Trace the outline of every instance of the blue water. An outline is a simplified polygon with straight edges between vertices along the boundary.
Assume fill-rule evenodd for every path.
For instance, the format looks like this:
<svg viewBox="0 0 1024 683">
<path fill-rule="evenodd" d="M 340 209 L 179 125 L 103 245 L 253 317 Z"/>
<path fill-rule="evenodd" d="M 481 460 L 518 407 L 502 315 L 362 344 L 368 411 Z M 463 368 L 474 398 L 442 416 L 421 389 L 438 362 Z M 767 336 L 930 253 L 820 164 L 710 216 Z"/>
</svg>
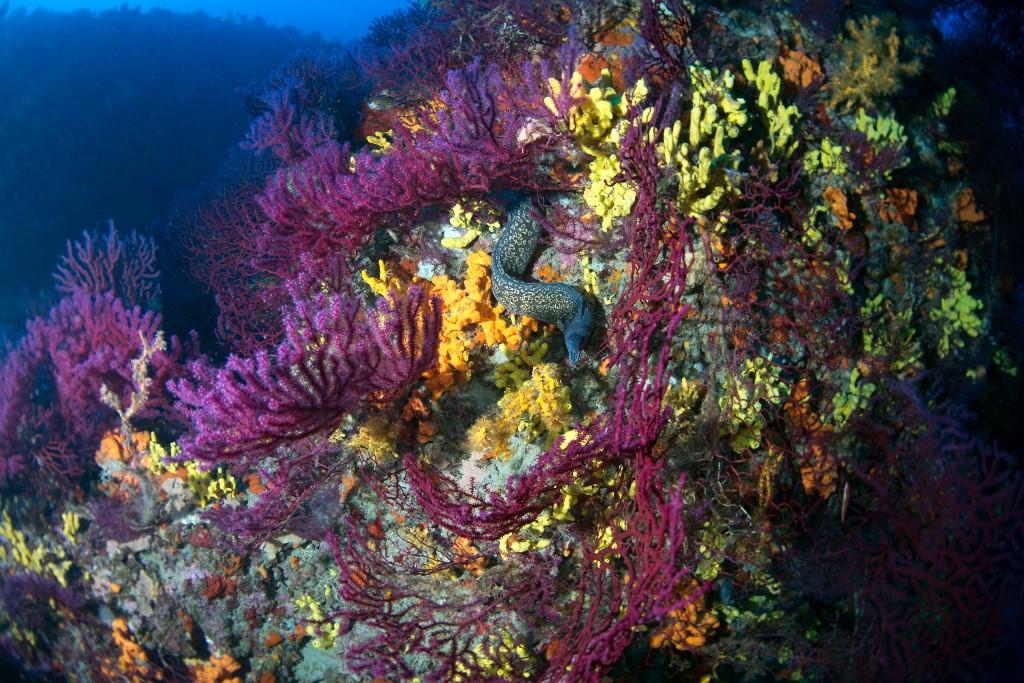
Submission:
<svg viewBox="0 0 1024 683">
<path fill-rule="evenodd" d="M 10 3 L 0 10 L 0 92 L 5 93 L 0 116 L 0 339 L 15 335 L 23 319 L 48 309 L 49 272 L 67 240 L 114 220 L 124 230 L 139 229 L 159 234 L 174 206 L 216 172 L 244 134 L 252 117 L 245 96 L 296 50 L 320 47 L 326 40 L 348 43 L 364 34 L 372 19 L 406 4 L 403 0 L 386 0 L 376 3 L 260 2 L 180 0 L 141 3 L 132 9 L 115 2 L 91 2 L 84 11 L 80 2 L 58 0 L 44 3 Z M 173 246 L 161 250 L 165 255 L 181 251 Z"/>
<path fill-rule="evenodd" d="M 288 2 L 276 0 L 147 0 L 125 3 L 118 0 L 94 0 L 88 3 L 77 0 L 49 0 L 44 2 L 11 2 L 12 8 L 23 7 L 29 9 L 40 8 L 64 11 L 87 9 L 95 11 L 113 9 L 126 5 L 143 9 L 157 8 L 186 13 L 201 11 L 213 17 L 260 17 L 273 26 L 293 26 L 303 31 L 318 32 L 330 39 L 349 40 L 361 37 L 374 18 L 408 5 L 408 0 L 379 0 L 373 3 L 345 1 L 325 2 L 321 0 L 292 0 Z"/>
</svg>

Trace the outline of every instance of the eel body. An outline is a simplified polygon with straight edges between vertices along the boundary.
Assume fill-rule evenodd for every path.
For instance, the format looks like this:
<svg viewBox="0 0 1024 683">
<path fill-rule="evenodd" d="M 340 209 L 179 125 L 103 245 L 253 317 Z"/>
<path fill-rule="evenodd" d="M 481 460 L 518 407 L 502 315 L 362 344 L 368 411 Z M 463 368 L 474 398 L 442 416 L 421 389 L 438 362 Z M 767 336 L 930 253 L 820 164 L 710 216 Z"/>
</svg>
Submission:
<svg viewBox="0 0 1024 683">
<path fill-rule="evenodd" d="M 576 289 L 563 283 L 551 283 L 529 282 L 522 280 L 538 243 L 541 227 L 531 215 L 529 202 L 524 200 L 513 205 L 492 255 L 491 274 L 492 290 L 498 302 L 511 313 L 528 316 L 557 326 L 563 333 L 570 361 L 575 365 L 588 336 L 592 320 L 592 312 L 584 296 Z"/>
</svg>

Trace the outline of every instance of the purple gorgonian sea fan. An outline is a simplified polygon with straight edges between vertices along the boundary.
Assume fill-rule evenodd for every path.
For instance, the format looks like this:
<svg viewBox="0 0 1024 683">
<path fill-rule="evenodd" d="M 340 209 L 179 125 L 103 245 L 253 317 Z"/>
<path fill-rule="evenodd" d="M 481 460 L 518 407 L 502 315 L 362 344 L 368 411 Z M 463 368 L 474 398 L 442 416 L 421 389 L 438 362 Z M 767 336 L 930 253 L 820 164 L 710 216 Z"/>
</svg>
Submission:
<svg viewBox="0 0 1024 683">
<path fill-rule="evenodd" d="M 183 376 L 182 359 L 196 354 L 197 342 L 194 336 L 184 343 L 175 336 L 160 344 L 161 315 L 150 309 L 160 291 L 154 241 L 133 231 L 123 238 L 111 223 L 106 235 L 85 231 L 81 240 L 67 243 L 67 254 L 61 257 L 54 273 L 55 289 L 63 296 L 47 314 L 27 321 L 23 338 L 0 354 L 0 484 L 22 475 L 34 476 L 39 471 L 62 482 L 83 475 L 95 467 L 91 454 L 103 432 L 115 426 L 117 416 L 108 401 L 101 398 L 101 388 L 121 405 L 131 406 L 132 417 L 143 420 L 176 420 L 166 388 L 168 380 Z M 147 387 L 143 392 L 132 366 L 146 348 L 152 350 L 146 360 Z"/>
<path fill-rule="evenodd" d="M 394 398 L 435 363 L 441 319 L 441 301 L 429 298 L 423 288 L 411 287 L 406 293 L 382 298 L 374 308 L 364 309 L 358 298 L 336 294 L 306 295 L 309 290 L 293 282 L 289 288 L 293 303 L 283 314 L 285 335 L 274 351 L 259 351 L 249 357 L 230 356 L 224 368 L 216 368 L 202 360 L 191 365 L 192 379 L 177 382 L 172 389 L 179 399 L 179 407 L 193 426 L 193 431 L 181 441 L 186 456 L 210 464 L 242 465 L 275 452 L 281 446 L 295 446 L 311 437 L 328 435 L 362 401 L 386 401 Z"/>
<path fill-rule="evenodd" d="M 392 145 L 384 154 L 365 149 L 351 155 L 348 146 L 333 141 L 313 146 L 308 156 L 275 172 L 256 200 L 266 219 L 258 238 L 259 249 L 268 263 L 291 265 L 296 255 L 310 253 L 319 258 L 340 252 L 358 255 L 385 218 L 407 219 L 426 206 L 502 188 L 548 190 L 565 188 L 539 167 L 538 156 L 557 144 L 555 133 L 572 103 L 570 79 L 579 55 L 574 45 L 563 50 L 557 69 L 546 63 L 524 63 L 520 79 L 510 79 L 495 65 L 476 60 L 465 68 L 448 72 L 445 89 L 438 95 L 438 107 L 422 114 L 414 126 L 396 123 Z M 277 273 L 290 279 L 289 272 Z"/>
<path fill-rule="evenodd" d="M 355 153 L 337 137 L 343 128 L 333 128 L 320 91 L 344 91 L 345 69 L 311 60 L 301 61 L 254 99 L 261 113 L 251 127 L 244 148 L 272 151 L 277 169 L 256 186 L 239 186 L 201 209 L 193 221 L 189 243 L 195 275 L 213 290 L 219 310 L 218 335 L 234 351 L 248 355 L 263 346 L 280 342 L 279 310 L 290 299 L 285 287 L 294 277 L 342 269 L 351 277 L 351 261 L 364 253 L 373 235 L 383 226 L 402 234 L 415 224 L 416 214 L 428 206 L 452 202 L 499 188 L 550 190 L 567 188 L 568 179 L 550 174 L 550 151 L 569 142 L 564 123 L 574 100 L 571 78 L 583 52 L 577 41 L 568 42 L 554 61 L 527 62 L 513 72 L 479 61 L 449 73 L 435 102 L 413 120 L 395 121 L 390 146 L 385 150 L 367 147 Z"/>
<path fill-rule="evenodd" d="M 156 344 L 161 322 L 160 314 L 127 307 L 111 292 L 95 295 L 79 289 L 56 304 L 46 316 L 27 321 L 25 336 L 11 349 L 0 367 L 0 450 L 10 459 L 23 470 L 33 461 L 42 469 L 67 479 L 84 474 L 92 465 L 91 453 L 102 433 L 116 425 L 116 413 L 100 399 L 101 386 L 126 406 L 137 388 L 131 366 L 144 347 Z M 152 383 L 136 416 L 145 419 L 173 417 L 165 387 L 169 379 L 181 376 L 180 359 L 190 352 L 173 336 L 165 348 L 155 351 L 149 359 L 147 372 Z"/>
<path fill-rule="evenodd" d="M 80 241 L 67 241 L 67 253 L 61 257 L 53 275 L 57 291 L 64 295 L 70 295 L 80 291 L 95 295 L 111 292 L 130 307 L 135 306 L 146 308 L 159 294 L 159 271 L 156 266 L 156 246 L 153 239 L 132 231 L 123 240 L 111 220 L 105 237 L 97 233 L 84 231 Z"/>
</svg>

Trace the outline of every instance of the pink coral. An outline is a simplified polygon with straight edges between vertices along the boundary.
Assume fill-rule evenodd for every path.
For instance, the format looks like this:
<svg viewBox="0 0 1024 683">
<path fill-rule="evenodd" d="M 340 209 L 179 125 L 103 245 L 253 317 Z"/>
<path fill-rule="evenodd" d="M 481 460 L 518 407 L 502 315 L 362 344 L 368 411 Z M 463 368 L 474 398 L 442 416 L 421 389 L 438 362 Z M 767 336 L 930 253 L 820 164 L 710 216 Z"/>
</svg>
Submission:
<svg viewBox="0 0 1024 683">
<path fill-rule="evenodd" d="M 192 365 L 192 380 L 179 382 L 173 388 L 194 431 L 182 441 L 187 456 L 210 463 L 236 463 L 269 454 L 280 446 L 297 443 L 315 435 L 327 435 L 360 401 L 385 399 L 404 389 L 436 361 L 440 306 L 419 288 L 412 288 L 401 300 L 382 299 L 376 308 L 365 312 L 357 298 L 321 294 L 308 299 L 299 286 L 292 286 L 293 304 L 284 316 L 285 337 L 271 353 L 260 351 L 250 358 L 231 356 L 224 368 L 214 368 L 204 361 Z"/>
</svg>

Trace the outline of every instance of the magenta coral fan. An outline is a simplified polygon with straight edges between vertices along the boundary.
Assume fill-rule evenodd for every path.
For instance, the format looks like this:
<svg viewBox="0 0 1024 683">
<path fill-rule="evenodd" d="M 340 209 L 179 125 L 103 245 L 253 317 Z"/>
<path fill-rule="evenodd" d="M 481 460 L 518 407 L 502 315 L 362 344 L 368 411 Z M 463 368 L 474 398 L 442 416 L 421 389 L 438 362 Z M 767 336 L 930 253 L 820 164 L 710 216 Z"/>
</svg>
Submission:
<svg viewBox="0 0 1024 683">
<path fill-rule="evenodd" d="M 524 66 L 526 77 L 518 87 L 509 85 L 496 65 L 483 66 L 478 59 L 465 69 L 449 72 L 438 111 L 422 115 L 421 130 L 413 132 L 399 124 L 392 147 L 384 156 L 365 149 L 351 157 L 348 147 L 334 142 L 318 146 L 305 160 L 282 169 L 272 176 L 257 201 L 267 219 L 258 242 L 267 259 L 310 252 L 320 258 L 338 250 L 355 255 L 386 216 L 406 216 L 428 205 L 502 187 L 557 189 L 557 183 L 537 173 L 536 155 L 552 142 L 544 135 L 528 141 L 521 136 L 525 130 L 554 130 L 538 122 L 555 120 L 555 114 L 544 106 L 549 67 Z M 569 67 L 562 70 L 563 88 L 554 106 L 560 111 L 569 107 Z M 575 55 L 568 49 L 564 57 L 570 65 Z"/>
<path fill-rule="evenodd" d="M 337 134 L 332 121 L 319 112 L 307 114 L 301 112 L 295 102 L 294 83 L 268 92 L 260 97 L 261 105 L 266 109 L 253 123 L 243 144 L 244 148 L 256 150 L 270 149 L 279 160 L 285 163 L 293 163 L 309 157 L 316 148 L 335 138 Z"/>
<path fill-rule="evenodd" d="M 576 588 L 578 596 L 563 621 L 557 646 L 550 658 L 551 667 L 545 680 L 599 682 L 613 668 L 643 625 L 665 619 L 672 611 L 684 608 L 709 589 L 706 584 L 694 595 L 682 596 L 676 589 L 691 577 L 694 564 L 693 547 L 686 544 L 686 513 L 683 499 L 685 476 L 672 485 L 663 480 L 664 462 L 644 452 L 634 462 L 635 479 L 624 478 L 619 491 L 619 501 L 612 509 L 608 531 L 612 541 L 602 545 L 583 544 L 583 559 Z"/>
<path fill-rule="evenodd" d="M 182 442 L 187 456 L 211 463 L 238 463 L 248 458 L 271 454 L 276 448 L 336 429 L 346 414 L 365 399 L 389 399 L 417 378 L 435 362 L 441 318 L 440 301 L 429 299 L 421 288 L 413 288 L 401 298 L 383 298 L 374 309 L 364 311 L 357 298 L 322 293 L 307 299 L 292 285 L 293 306 L 284 314 L 284 339 L 271 353 L 261 351 L 249 358 L 232 356 L 221 370 L 202 362 L 192 365 L 193 382 L 179 381 L 173 388 L 195 430 Z"/>
<path fill-rule="evenodd" d="M 221 195 L 199 208 L 194 216 L 189 219 L 188 233 L 184 240 L 186 249 L 190 252 L 189 269 L 213 294 L 219 310 L 216 332 L 218 339 L 234 352 L 247 355 L 280 341 L 280 310 L 290 299 L 280 279 L 260 266 L 258 249 L 252 238 L 261 228 L 263 217 L 253 197 L 259 190 L 251 184 L 225 189 Z"/>
<path fill-rule="evenodd" d="M 154 241 L 133 231 L 125 239 L 121 239 L 111 220 L 105 239 L 95 233 L 83 232 L 81 241 L 67 243 L 67 254 L 61 258 L 54 273 L 56 289 L 65 295 L 80 291 L 92 294 L 113 293 L 131 306 L 145 306 L 159 294 L 159 272 L 156 267 L 156 247 Z"/>
<path fill-rule="evenodd" d="M 351 645 L 347 654 L 350 669 L 367 677 L 410 680 L 417 674 L 411 660 L 427 656 L 432 663 L 421 679 L 433 683 L 456 680 L 489 681 L 526 680 L 529 676 L 529 659 L 515 656 L 501 637 L 514 632 L 514 621 L 510 612 L 529 612 L 549 623 L 559 617 L 551 606 L 556 597 L 557 560 L 532 558 L 520 569 L 485 574 L 470 584 L 473 589 L 453 588 L 441 579 L 444 572 L 458 571 L 460 565 L 442 551 L 428 570 L 421 566 L 427 558 L 414 552 L 394 553 L 395 549 L 369 538 L 348 517 L 344 542 L 332 531 L 325 536 L 339 568 L 338 591 L 345 607 L 330 617 L 366 627 L 367 634 Z M 399 556 L 401 560 L 390 559 L 388 555 Z M 500 668 L 505 672 L 499 676 L 495 671 Z"/>
<path fill-rule="evenodd" d="M 0 372 L 0 446 L 4 451 L 40 461 L 46 468 L 63 475 L 76 476 L 87 469 L 91 445 L 114 421 L 114 412 L 100 400 L 100 388 L 105 386 L 126 405 L 134 389 L 131 362 L 141 354 L 143 341 L 152 347 L 160 327 L 160 315 L 150 312 L 145 314 L 138 308 L 128 308 L 110 292 L 95 296 L 79 289 L 56 306 L 45 316 L 27 322 L 27 334 L 8 355 Z M 177 376 L 182 348 L 177 339 L 172 339 L 168 351 L 158 351 L 150 358 L 150 375 L 154 382 L 138 417 L 152 416 L 169 408 L 164 388 L 168 379 Z M 80 444 L 89 444 L 84 448 L 75 448 Z"/>
</svg>

